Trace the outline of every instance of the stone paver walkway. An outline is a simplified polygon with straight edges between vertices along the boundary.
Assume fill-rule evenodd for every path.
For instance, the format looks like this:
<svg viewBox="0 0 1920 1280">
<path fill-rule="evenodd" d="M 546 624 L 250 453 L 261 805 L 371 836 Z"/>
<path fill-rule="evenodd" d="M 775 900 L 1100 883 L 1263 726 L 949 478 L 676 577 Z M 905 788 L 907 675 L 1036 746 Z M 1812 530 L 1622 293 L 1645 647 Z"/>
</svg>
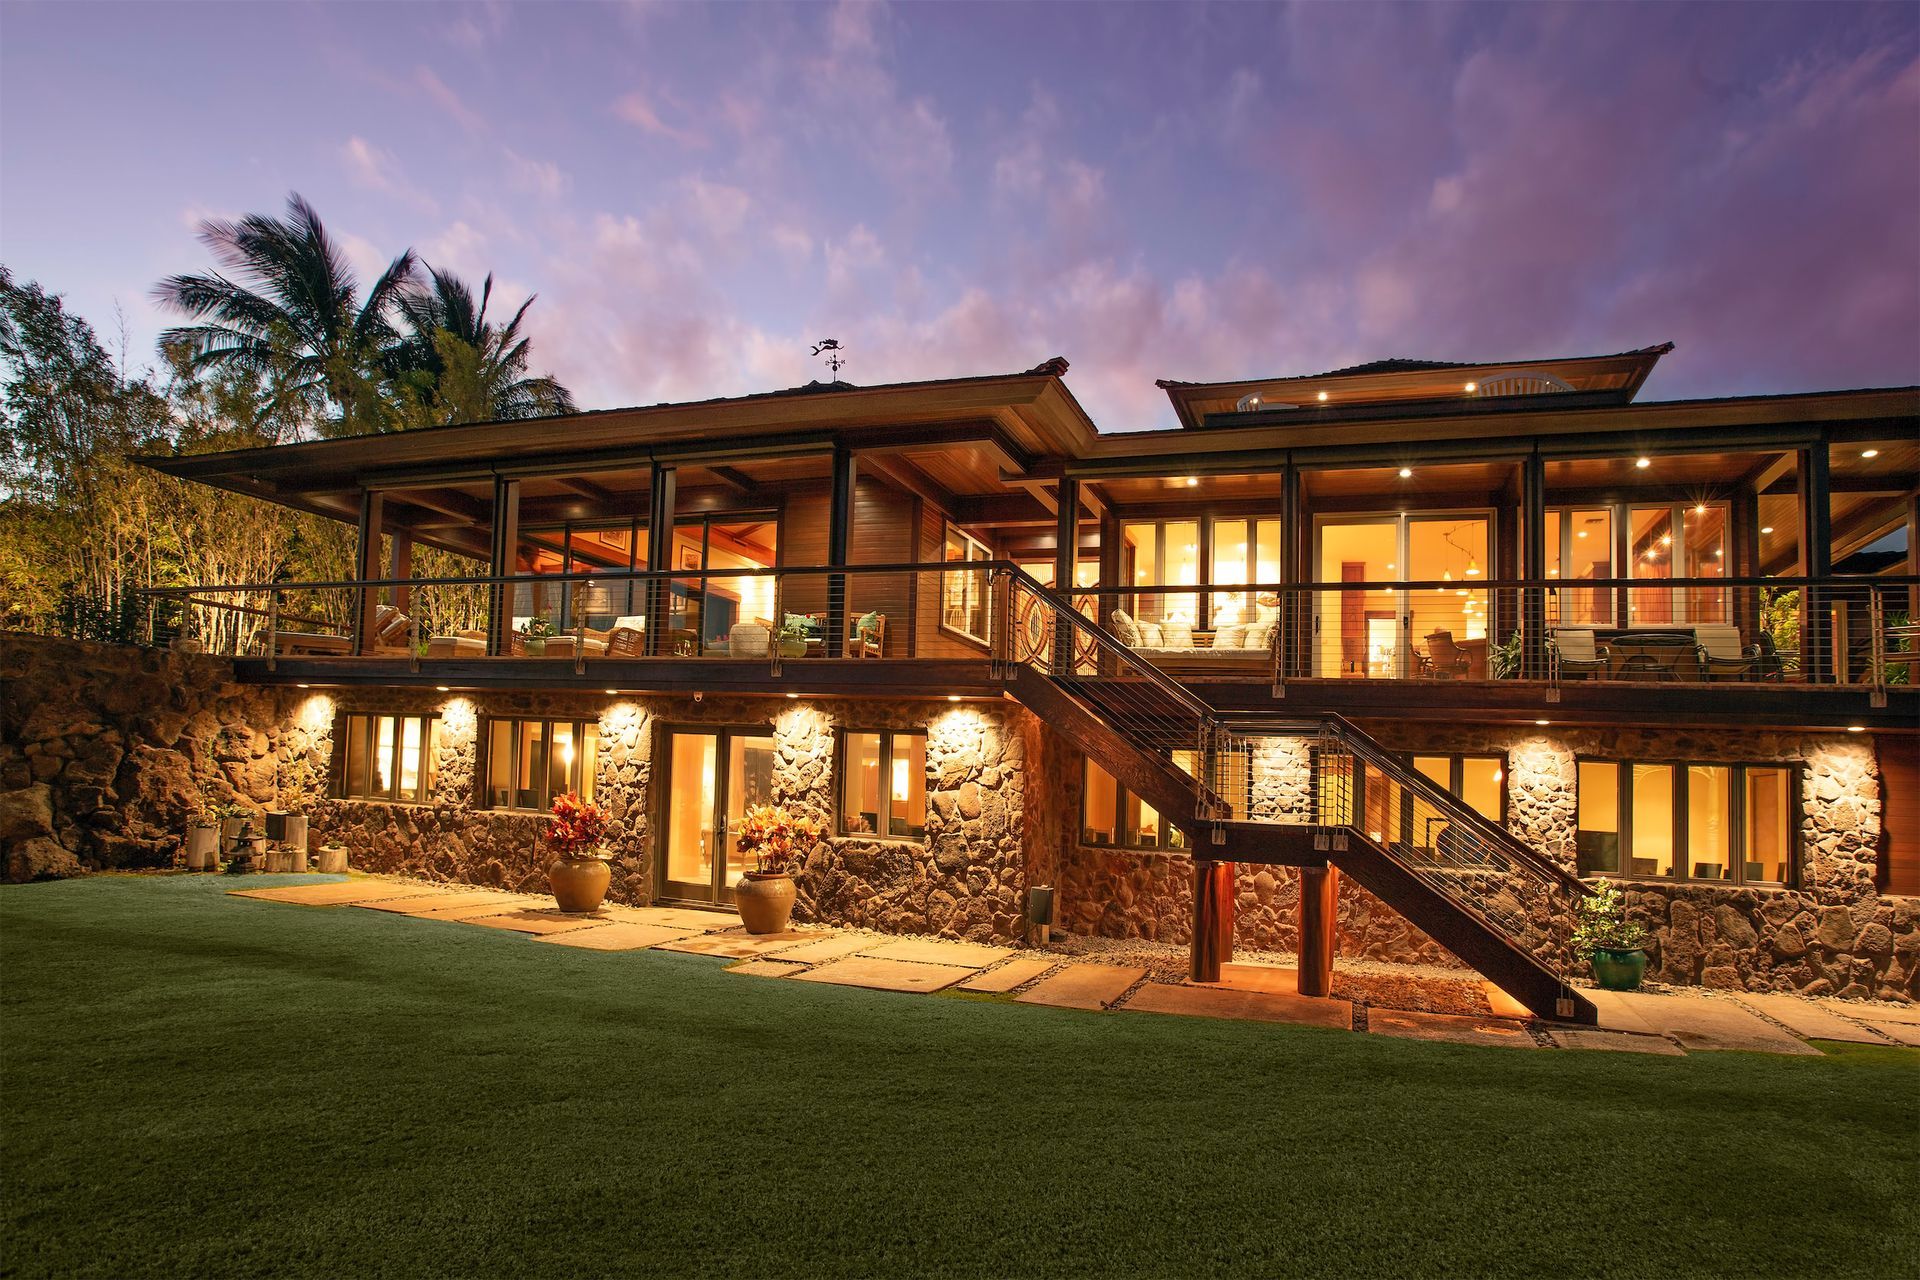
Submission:
<svg viewBox="0 0 1920 1280">
<path fill-rule="evenodd" d="M 370 909 L 400 918 L 482 926 L 527 935 L 528 941 L 610 953 L 660 949 L 731 961 L 728 971 L 742 976 L 813 982 L 919 995 L 951 989 L 1034 1005 L 1097 1011 L 1138 1012 L 1350 1028 L 1355 1014 L 1349 1001 L 1299 996 L 1294 969 L 1266 964 L 1226 964 L 1218 985 L 1147 981 L 1147 969 L 954 940 L 892 937 L 811 925 L 771 936 L 748 935 L 732 913 L 669 907 L 608 906 L 591 915 L 562 915 L 547 896 L 357 875 L 351 879 L 231 891 L 233 896 L 278 903 Z M 1781 1054 L 1818 1054 L 1808 1040 L 1920 1046 L 1920 1007 L 1809 999 L 1783 994 L 1584 990 L 1600 1012 L 1598 1029 L 1537 1023 L 1512 999 L 1491 985 L 1485 989 L 1492 1014 L 1480 1018 L 1369 1007 L 1365 1024 L 1370 1034 L 1530 1049 L 1547 1042 L 1570 1050 L 1685 1056 L 1688 1051 L 1740 1050 Z"/>
</svg>

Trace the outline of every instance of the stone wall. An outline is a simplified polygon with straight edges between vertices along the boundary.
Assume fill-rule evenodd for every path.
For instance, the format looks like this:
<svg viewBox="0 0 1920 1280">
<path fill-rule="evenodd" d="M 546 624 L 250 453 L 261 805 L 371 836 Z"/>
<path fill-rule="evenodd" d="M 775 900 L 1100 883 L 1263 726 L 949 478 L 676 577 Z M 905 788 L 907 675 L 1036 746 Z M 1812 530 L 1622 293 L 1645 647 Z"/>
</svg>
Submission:
<svg viewBox="0 0 1920 1280">
<path fill-rule="evenodd" d="M 1849 734 L 1575 729 L 1376 722 L 1362 726 L 1391 750 L 1412 753 L 1505 753 L 1508 830 L 1570 870 L 1575 869 L 1576 756 L 1801 764 L 1801 881 L 1791 890 L 1626 881 L 1629 911 L 1653 931 L 1649 975 L 1658 981 L 1760 991 L 1782 990 L 1920 1000 L 1920 900 L 1879 896 L 1873 882 L 1880 818 L 1879 784 L 1871 740 Z M 1184 943 L 1190 938 L 1191 866 L 1183 859 L 1070 845 L 1062 872 L 1068 925 L 1078 932 Z M 1447 952 L 1363 890 L 1347 882 L 1341 886 L 1336 943 L 1341 957 L 1453 963 Z M 1286 868 L 1238 868 L 1235 945 L 1291 952 L 1297 943 L 1298 875 Z M 1310 812 L 1310 780 L 1304 742 L 1261 752 L 1256 761 L 1251 808 L 1256 816 L 1281 818 Z M 1078 813 L 1078 765 L 1063 778 Z"/>
<path fill-rule="evenodd" d="M 189 819 L 208 803 L 244 803 L 261 809 L 310 805 L 321 795 L 325 769 L 308 769 L 307 762 L 325 759 L 331 721 L 315 716 L 307 693 L 238 685 L 229 663 L 212 658 L 0 632 L 0 847 L 9 881 L 73 876 L 88 870 L 169 866 Z"/>
</svg>

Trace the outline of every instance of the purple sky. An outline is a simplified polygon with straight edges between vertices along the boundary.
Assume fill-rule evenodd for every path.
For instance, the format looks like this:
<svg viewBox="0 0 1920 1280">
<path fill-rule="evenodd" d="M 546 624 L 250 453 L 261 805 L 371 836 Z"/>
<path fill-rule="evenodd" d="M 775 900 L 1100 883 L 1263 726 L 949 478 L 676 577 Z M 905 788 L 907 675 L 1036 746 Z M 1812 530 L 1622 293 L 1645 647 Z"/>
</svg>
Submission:
<svg viewBox="0 0 1920 1280">
<path fill-rule="evenodd" d="M 162 274 L 209 265 L 192 232 L 200 217 L 279 210 L 289 189 L 311 198 L 364 273 L 409 244 L 438 266 L 499 277 L 510 302 L 533 292 L 536 353 L 590 408 L 766 390 L 815 377 L 808 341 L 838 336 L 856 383 L 1019 369 L 1063 353 L 1072 387 L 1104 429 L 1173 425 L 1154 381 L 1296 374 L 1388 355 L 1467 360 L 1606 352 L 1671 340 L 1679 344 L 1643 395 L 1663 398 L 1920 382 L 1920 14 L 1916 5 L 1022 6 L 24 4 L 0 5 L 0 261 L 62 293 L 111 340 L 121 305 L 139 363 L 165 321 L 147 295 Z"/>
</svg>

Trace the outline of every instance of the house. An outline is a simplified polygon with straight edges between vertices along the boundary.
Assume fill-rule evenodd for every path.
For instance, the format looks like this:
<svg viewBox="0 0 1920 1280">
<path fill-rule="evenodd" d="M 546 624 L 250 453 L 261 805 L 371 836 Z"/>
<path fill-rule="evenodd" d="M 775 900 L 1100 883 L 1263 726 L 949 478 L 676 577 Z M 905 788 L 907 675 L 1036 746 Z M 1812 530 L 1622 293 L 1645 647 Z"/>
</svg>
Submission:
<svg viewBox="0 0 1920 1280">
<path fill-rule="evenodd" d="M 233 657 L 243 682 L 303 690 L 331 782 L 315 838 L 349 844 L 359 865 L 494 883 L 538 883 L 540 813 L 564 790 L 594 794 L 615 816 L 615 898 L 722 905 L 742 864 L 726 834 L 746 804 L 769 798 L 814 806 L 833 832 L 801 875 L 802 915 L 845 924 L 1013 941 L 1039 911 L 1074 931 L 1185 942 L 1203 976 L 1237 945 L 1300 951 L 1303 989 L 1324 987 L 1334 955 L 1467 962 L 1545 1014 L 1592 1015 L 1569 982 L 1568 910 L 1586 877 L 1619 879 L 1658 938 L 1653 974 L 1666 981 L 1914 998 L 1920 982 L 1920 847 L 1914 675 L 1920 387 L 1646 403 L 1636 398 L 1666 345 L 1612 355 L 1471 364 L 1393 359 L 1318 374 L 1209 384 L 1165 382 L 1177 428 L 1103 434 L 1067 390 L 1061 358 L 1020 373 L 863 387 L 837 382 L 757 395 L 145 461 L 159 470 L 355 525 L 356 573 L 334 584 L 203 584 L 156 598 L 156 642 L 183 629 Z"/>
</svg>

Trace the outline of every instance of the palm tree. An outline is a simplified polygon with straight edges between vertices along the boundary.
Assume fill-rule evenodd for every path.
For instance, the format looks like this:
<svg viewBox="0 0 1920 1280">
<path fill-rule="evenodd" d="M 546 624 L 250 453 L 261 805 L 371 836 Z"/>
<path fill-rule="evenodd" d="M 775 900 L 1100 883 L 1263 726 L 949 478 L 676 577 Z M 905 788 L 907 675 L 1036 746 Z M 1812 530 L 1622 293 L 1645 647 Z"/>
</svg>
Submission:
<svg viewBox="0 0 1920 1280">
<path fill-rule="evenodd" d="M 391 354 L 390 368 L 397 381 L 414 385 L 435 421 L 451 423 L 529 418 L 571 412 L 576 408 L 569 392 L 550 375 L 528 376 L 531 341 L 520 330 L 534 298 L 527 299 L 503 326 L 486 319 L 492 288 L 491 273 L 484 279 L 477 302 L 471 287 L 449 272 L 430 268 L 427 286 L 403 290 L 398 305 L 409 332 Z"/>
<path fill-rule="evenodd" d="M 379 377 L 382 357 L 399 340 L 390 317 L 415 277 L 416 261 L 411 249 L 396 257 L 361 300 L 355 275 L 312 207 L 297 192 L 289 195 L 287 219 L 252 214 L 237 221 L 207 220 L 199 234 L 224 272 L 171 276 L 155 287 L 157 299 L 199 323 L 166 330 L 161 343 L 185 345 L 195 369 L 231 370 L 266 378 L 275 385 L 275 410 L 297 402 L 322 413 L 331 404 L 338 434 L 384 429 L 391 418 Z"/>
</svg>

